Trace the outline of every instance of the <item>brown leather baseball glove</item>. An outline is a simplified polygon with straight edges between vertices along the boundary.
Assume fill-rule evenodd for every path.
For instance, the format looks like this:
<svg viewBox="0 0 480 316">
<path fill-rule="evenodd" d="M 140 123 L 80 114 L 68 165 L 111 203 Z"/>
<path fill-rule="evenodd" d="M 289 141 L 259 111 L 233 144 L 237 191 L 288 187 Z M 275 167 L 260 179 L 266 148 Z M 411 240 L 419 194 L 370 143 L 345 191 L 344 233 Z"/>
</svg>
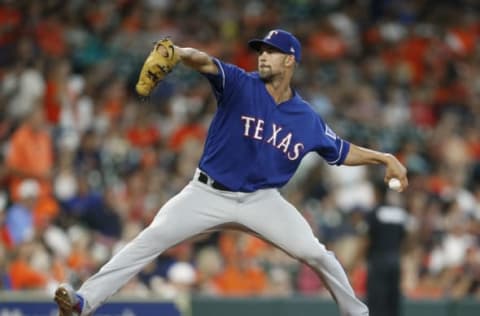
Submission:
<svg viewBox="0 0 480 316">
<path fill-rule="evenodd" d="M 136 85 L 136 90 L 139 95 L 144 96 L 149 96 L 153 89 L 166 75 L 172 71 L 180 59 L 175 50 L 173 42 L 170 39 L 166 38 L 156 42 L 153 49 L 145 61 L 141 70 L 138 81 Z"/>
</svg>

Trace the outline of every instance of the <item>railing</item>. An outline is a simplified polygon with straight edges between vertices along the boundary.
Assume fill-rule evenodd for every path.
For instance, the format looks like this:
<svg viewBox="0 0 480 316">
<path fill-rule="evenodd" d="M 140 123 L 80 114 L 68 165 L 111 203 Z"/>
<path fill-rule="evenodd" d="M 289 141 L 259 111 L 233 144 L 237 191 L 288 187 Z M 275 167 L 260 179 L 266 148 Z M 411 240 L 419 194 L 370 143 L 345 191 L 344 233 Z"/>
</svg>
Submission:
<svg viewBox="0 0 480 316">
<path fill-rule="evenodd" d="M 148 299 L 115 296 L 95 312 L 95 316 L 216 316 L 220 315 L 241 316 L 339 316 L 336 305 L 332 300 L 313 297 L 265 298 L 227 298 L 196 296 L 190 299 L 184 299 L 174 302 L 152 298 Z M 403 316 L 480 316 L 480 300 L 466 299 L 458 300 L 446 299 L 444 300 L 405 300 L 403 306 Z M 57 316 L 57 309 L 51 298 L 46 296 L 28 292 L 0 292 L 0 316 Z"/>
</svg>

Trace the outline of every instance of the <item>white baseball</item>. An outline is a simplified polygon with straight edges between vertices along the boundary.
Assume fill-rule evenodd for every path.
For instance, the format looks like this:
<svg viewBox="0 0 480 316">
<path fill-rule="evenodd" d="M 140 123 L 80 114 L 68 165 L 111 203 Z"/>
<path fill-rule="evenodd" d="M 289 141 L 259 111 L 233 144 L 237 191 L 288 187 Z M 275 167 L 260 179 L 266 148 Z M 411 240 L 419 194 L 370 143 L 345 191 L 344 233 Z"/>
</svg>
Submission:
<svg viewBox="0 0 480 316">
<path fill-rule="evenodd" d="M 401 183 L 399 179 L 395 178 L 391 178 L 388 183 L 389 188 L 393 190 L 397 191 L 401 189 Z"/>
</svg>

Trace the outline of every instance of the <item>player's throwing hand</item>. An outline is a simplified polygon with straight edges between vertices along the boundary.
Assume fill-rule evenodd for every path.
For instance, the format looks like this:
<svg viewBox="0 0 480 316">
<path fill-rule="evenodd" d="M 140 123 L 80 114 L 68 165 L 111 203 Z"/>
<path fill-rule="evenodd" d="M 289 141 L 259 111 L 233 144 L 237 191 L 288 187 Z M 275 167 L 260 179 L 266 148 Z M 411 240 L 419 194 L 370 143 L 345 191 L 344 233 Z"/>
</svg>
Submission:
<svg viewBox="0 0 480 316">
<path fill-rule="evenodd" d="M 407 170 L 400 162 L 396 157 L 392 155 L 388 155 L 388 159 L 387 159 L 385 176 L 384 181 L 390 186 L 391 180 L 399 180 L 399 184 L 394 181 L 393 188 L 395 191 L 401 192 L 406 189 L 408 185 Z"/>
</svg>

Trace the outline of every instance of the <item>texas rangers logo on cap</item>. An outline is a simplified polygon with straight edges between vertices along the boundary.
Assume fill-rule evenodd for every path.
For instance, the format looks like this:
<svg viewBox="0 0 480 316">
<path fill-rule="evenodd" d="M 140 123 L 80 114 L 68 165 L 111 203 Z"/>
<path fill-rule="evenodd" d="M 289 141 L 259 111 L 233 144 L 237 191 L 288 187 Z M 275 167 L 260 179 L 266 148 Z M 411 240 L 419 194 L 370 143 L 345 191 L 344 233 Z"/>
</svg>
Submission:
<svg viewBox="0 0 480 316">
<path fill-rule="evenodd" d="M 257 51 L 259 50 L 262 44 L 265 44 L 273 47 L 286 54 L 290 54 L 294 55 L 296 62 L 301 62 L 301 45 L 297 38 L 289 32 L 279 29 L 272 30 L 262 39 L 254 39 L 249 41 L 248 43 L 251 48 Z"/>
</svg>

